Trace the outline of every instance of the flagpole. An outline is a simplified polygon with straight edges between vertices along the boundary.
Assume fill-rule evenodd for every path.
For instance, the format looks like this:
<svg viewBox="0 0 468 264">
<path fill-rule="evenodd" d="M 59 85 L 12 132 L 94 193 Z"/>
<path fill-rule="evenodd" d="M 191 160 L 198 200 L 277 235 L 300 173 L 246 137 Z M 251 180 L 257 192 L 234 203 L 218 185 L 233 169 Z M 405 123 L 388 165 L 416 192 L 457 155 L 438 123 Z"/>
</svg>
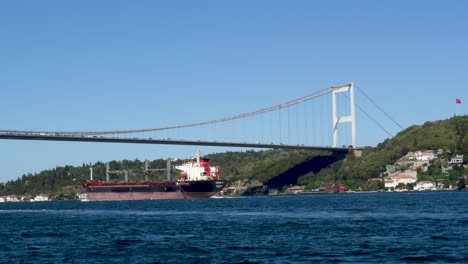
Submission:
<svg viewBox="0 0 468 264">
<path fill-rule="evenodd" d="M 455 100 L 456 105 L 461 104 L 461 99 L 457 98 Z M 456 113 L 457 109 L 456 108 L 455 115 L 456 116 L 457 116 Z"/>
</svg>

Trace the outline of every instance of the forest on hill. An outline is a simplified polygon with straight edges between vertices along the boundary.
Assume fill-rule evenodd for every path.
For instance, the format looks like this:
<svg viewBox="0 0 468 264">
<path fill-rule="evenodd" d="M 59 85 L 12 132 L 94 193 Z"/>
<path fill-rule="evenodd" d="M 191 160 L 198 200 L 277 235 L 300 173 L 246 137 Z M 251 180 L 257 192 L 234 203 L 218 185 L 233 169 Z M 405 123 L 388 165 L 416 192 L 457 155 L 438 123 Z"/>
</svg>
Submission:
<svg viewBox="0 0 468 264">
<path fill-rule="evenodd" d="M 211 154 L 204 156 L 210 159 L 212 166 L 221 166 L 221 177 L 232 183 L 240 184 L 253 182 L 262 184 L 293 168 L 318 156 L 328 156 L 332 154 L 321 151 L 291 150 L 277 150 L 255 151 L 251 150 L 243 152 L 231 152 Z M 20 195 L 32 195 L 45 194 L 71 198 L 81 191 L 82 182 L 89 179 L 91 166 L 93 170 L 93 179 L 98 180 L 105 180 L 106 164 L 101 161 L 94 164 L 84 164 L 80 166 L 62 166 L 40 172 L 36 174 L 28 174 L 0 185 L 0 196 L 13 194 Z M 110 180 L 116 182 L 124 181 L 124 171 L 128 171 L 129 181 L 141 181 L 145 180 L 144 167 L 144 160 L 133 160 L 109 161 L 110 171 L 121 171 L 121 173 L 110 173 Z M 167 178 L 167 171 L 157 171 L 148 173 L 148 180 L 153 181 L 161 181 Z M 157 159 L 149 162 L 149 167 L 162 169 L 166 168 L 166 159 Z M 295 184 L 299 175 L 295 175 L 290 178 L 284 179 L 275 184 Z M 187 160 L 171 160 L 172 167 L 181 164 Z M 172 178 L 177 179 L 180 175 L 180 171 L 172 170 Z M 329 163 L 336 161 L 334 157 Z"/>
<path fill-rule="evenodd" d="M 273 150 L 217 153 L 205 156 L 211 160 L 212 166 L 221 166 L 221 177 L 228 180 L 233 185 L 266 185 L 270 188 L 280 189 L 295 184 L 305 185 L 310 189 L 319 187 L 326 183 L 343 183 L 351 189 L 356 190 L 378 190 L 383 188 L 383 182 L 368 179 L 379 178 L 386 169 L 386 165 L 393 163 L 410 151 L 443 149 L 447 158 L 453 155 L 460 154 L 464 155 L 464 165 L 468 156 L 468 116 L 464 115 L 438 121 L 412 126 L 400 132 L 396 136 L 381 143 L 376 147 L 366 147 L 359 158 L 353 155 L 339 156 L 323 151 L 289 150 Z M 94 164 L 84 164 L 80 166 L 62 166 L 32 174 L 24 175 L 15 180 L 0 184 L 0 196 L 12 194 L 21 195 L 30 195 L 45 194 L 73 198 L 76 193 L 81 191 L 81 183 L 89 178 L 91 166 L 95 180 L 105 180 L 106 163 L 100 162 Z M 129 181 L 141 181 L 145 180 L 144 167 L 144 161 L 136 160 L 109 161 L 111 170 L 129 170 Z M 148 175 L 150 181 L 157 181 L 166 179 L 166 171 L 152 172 Z M 166 160 L 162 159 L 150 161 L 149 168 L 166 168 Z M 124 181 L 124 173 L 111 173 L 111 181 Z M 173 160 L 172 165 L 182 164 L 185 160 Z M 173 179 L 179 176 L 177 171 L 172 171 Z M 466 170 L 460 174 L 467 174 Z"/>
<path fill-rule="evenodd" d="M 309 174 L 299 179 L 299 183 L 308 185 L 309 189 L 326 182 L 340 182 L 345 183 L 351 189 L 373 190 L 377 188 L 383 188 L 383 183 L 376 181 L 369 181 L 369 179 L 380 178 L 382 173 L 386 171 L 386 165 L 392 164 L 410 151 L 423 150 L 435 150 L 442 149 L 444 152 L 444 156 L 447 160 L 456 155 L 464 155 L 464 164 L 467 164 L 468 152 L 468 115 L 456 116 L 448 119 L 431 122 L 427 122 L 422 125 L 414 125 L 400 132 L 393 138 L 387 139 L 376 147 L 369 147 L 364 149 L 361 157 L 359 158 L 349 155 L 343 160 L 337 162 L 316 174 Z M 468 175 L 466 168 L 461 174 Z"/>
</svg>

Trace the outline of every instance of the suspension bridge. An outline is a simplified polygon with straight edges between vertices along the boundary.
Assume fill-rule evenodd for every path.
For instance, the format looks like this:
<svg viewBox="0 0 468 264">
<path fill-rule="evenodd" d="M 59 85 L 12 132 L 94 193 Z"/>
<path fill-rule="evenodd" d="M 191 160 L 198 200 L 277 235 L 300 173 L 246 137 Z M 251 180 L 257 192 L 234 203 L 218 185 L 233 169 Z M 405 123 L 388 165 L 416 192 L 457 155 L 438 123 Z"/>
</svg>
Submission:
<svg viewBox="0 0 468 264">
<path fill-rule="evenodd" d="M 356 115 L 356 108 L 364 110 L 355 103 L 355 87 L 353 82 L 345 85 L 328 87 L 308 95 L 279 104 L 254 111 L 221 118 L 177 125 L 138 129 L 107 130 L 95 131 L 64 131 L 0 129 L 0 139 L 89 142 L 183 145 L 231 147 L 237 147 L 267 149 L 295 149 L 324 150 L 341 153 L 347 152 L 350 148 L 359 149 L 357 142 Z M 227 133 L 219 131 L 233 131 L 237 136 L 241 135 L 241 140 L 219 138 Z M 187 131 L 184 138 L 180 131 Z M 211 131 L 211 133 L 200 133 L 200 131 Z M 193 138 L 198 135 L 204 135 L 199 138 Z M 225 125 L 229 128 L 221 128 Z M 193 129 L 199 129 L 198 133 Z M 363 112 L 374 121 L 368 114 Z M 331 117 L 329 112 L 331 107 Z"/>
</svg>

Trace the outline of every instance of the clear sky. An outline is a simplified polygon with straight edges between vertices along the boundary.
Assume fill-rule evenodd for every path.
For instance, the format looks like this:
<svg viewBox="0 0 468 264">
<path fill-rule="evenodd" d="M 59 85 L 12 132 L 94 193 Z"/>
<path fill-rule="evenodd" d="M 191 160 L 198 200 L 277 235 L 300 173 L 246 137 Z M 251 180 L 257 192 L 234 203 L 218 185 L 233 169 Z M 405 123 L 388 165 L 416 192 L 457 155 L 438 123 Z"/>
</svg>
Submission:
<svg viewBox="0 0 468 264">
<path fill-rule="evenodd" d="M 258 1 L 177 1 L 0 1 L 0 129 L 61 130 L 98 130 L 155 127 L 214 119 L 256 110 L 284 102 L 336 84 L 344 84 L 352 81 L 404 127 L 467 113 L 468 97 L 468 1 L 274 1 L 270 0 Z M 149 146 L 85 143 L 33 142 L 0 140 L 0 183 L 16 178 L 22 175 L 69 164 L 73 165 L 118 159 L 156 159 L 176 156 L 183 158 L 194 154 L 195 146 Z M 373 126 L 358 124 L 358 145 L 376 145 L 389 136 Z M 401 130 L 382 116 L 376 116 L 393 134 Z M 200 148 L 205 153 L 226 151 L 219 148 Z M 463 104 L 455 105 L 455 98 L 460 98 Z M 168 131 L 165 137 L 176 137 Z"/>
</svg>

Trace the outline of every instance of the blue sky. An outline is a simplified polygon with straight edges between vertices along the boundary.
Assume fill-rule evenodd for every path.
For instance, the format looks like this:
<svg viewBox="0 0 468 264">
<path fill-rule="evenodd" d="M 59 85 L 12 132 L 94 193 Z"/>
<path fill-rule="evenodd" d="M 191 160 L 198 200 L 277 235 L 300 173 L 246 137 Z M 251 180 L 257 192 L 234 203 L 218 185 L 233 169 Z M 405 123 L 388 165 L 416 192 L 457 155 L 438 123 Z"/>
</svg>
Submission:
<svg viewBox="0 0 468 264">
<path fill-rule="evenodd" d="M 467 113 L 468 62 L 467 3 L 462 1 L 4 1 L 0 2 L 0 103 L 1 129 L 60 130 L 99 130 L 155 127 L 209 120 L 251 111 L 281 103 L 336 84 L 344 84 L 352 81 L 404 127 Z M 0 183 L 28 173 L 61 166 L 117 159 L 153 159 L 171 157 L 187 158 L 195 153 L 195 146 L 146 146 L 81 143 L 2 141 L 0 145 Z M 358 144 L 373 146 L 384 140 L 388 135 L 358 113 Z M 401 130 L 361 97 L 356 99 L 393 134 Z M 203 153 L 224 152 L 222 148 L 200 148 Z M 199 130 L 192 135 L 213 135 L 226 128 L 210 132 Z M 187 135 L 168 132 L 163 137 L 181 137 Z M 463 100 L 461 105 L 455 105 L 455 97 Z"/>
</svg>

